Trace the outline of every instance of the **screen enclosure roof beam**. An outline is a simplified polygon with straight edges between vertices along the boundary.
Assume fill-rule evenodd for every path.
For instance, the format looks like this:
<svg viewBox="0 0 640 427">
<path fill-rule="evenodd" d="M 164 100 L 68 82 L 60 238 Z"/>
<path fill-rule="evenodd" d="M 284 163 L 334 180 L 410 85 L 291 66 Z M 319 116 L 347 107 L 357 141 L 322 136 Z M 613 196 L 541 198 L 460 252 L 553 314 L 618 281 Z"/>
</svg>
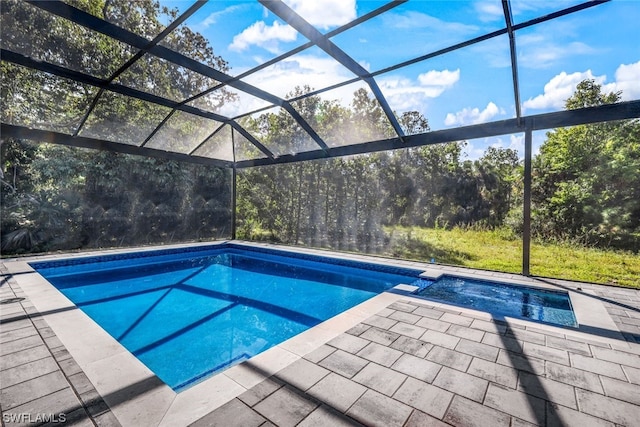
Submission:
<svg viewBox="0 0 640 427">
<path fill-rule="evenodd" d="M 229 168 L 233 167 L 233 162 L 228 161 L 173 152 L 144 147 L 79 136 L 73 136 L 57 132 L 33 129 L 22 126 L 13 125 L 2 123 L 0 130 L 3 137 L 10 137 L 29 140 L 41 143 L 50 143 L 76 147 L 85 148 L 158 158 L 177 161 L 220 167 Z"/>
<path fill-rule="evenodd" d="M 528 126 L 532 131 L 620 120 L 636 119 L 640 118 L 640 100 L 619 103 L 522 117 L 520 125 L 517 118 L 405 136 L 403 140 L 394 138 L 346 146 L 328 148 L 327 152 L 321 149 L 292 155 L 284 155 L 280 157 L 238 161 L 234 166 L 241 168 L 323 159 L 328 154 L 332 157 L 338 157 L 429 145 L 524 132 Z M 165 151 L 84 137 L 76 137 L 56 132 L 31 129 L 27 127 L 2 123 L 1 132 L 4 137 L 13 137 L 79 147 L 133 154 L 222 167 L 234 167 L 233 162 Z"/>
<path fill-rule="evenodd" d="M 440 49 L 394 65 L 389 66 L 379 70 L 370 72 L 369 76 L 374 77 L 413 65 L 478 43 L 509 33 L 506 27 L 501 29 Z M 512 24 L 512 32 L 525 28 L 527 28 L 548 21 L 612 1 L 610 0 L 590 0 L 549 14 L 532 19 L 522 23 Z M 310 92 L 289 100 L 289 102 L 297 101 L 312 96 L 318 95 L 325 92 L 363 80 L 361 77 L 357 77 L 319 89 Z M 241 116 L 256 114 L 265 108 L 245 113 Z M 324 36 L 329 38 L 336 34 L 330 32 Z"/>
<path fill-rule="evenodd" d="M 329 148 L 330 157 L 338 157 L 429 145 L 519 133 L 524 132 L 528 125 L 532 131 L 549 129 L 595 123 L 640 118 L 640 100 L 635 100 L 620 103 L 528 116 L 486 123 L 405 136 L 402 140 L 394 138 L 345 146 Z M 243 168 L 256 166 L 322 159 L 325 155 L 316 151 L 312 151 L 291 155 L 281 156 L 272 161 L 261 159 L 240 161 L 236 163 L 236 168 Z"/>
<path fill-rule="evenodd" d="M 38 1 L 28 0 L 32 5 L 69 20 L 91 30 L 99 32 L 114 39 L 128 44 L 138 49 L 145 49 L 148 53 L 223 83 L 280 107 L 284 108 L 323 150 L 327 148 L 326 144 L 304 119 L 291 107 L 287 101 L 280 98 L 241 80 L 236 79 L 214 68 L 199 62 L 159 44 L 150 46 L 147 39 L 62 2 Z"/>
<path fill-rule="evenodd" d="M 502 4 L 509 40 L 510 52 L 510 56 L 513 86 L 515 106 L 516 116 L 517 120 L 521 118 L 521 109 L 517 59 L 517 55 L 515 33 L 513 29 L 512 16 L 512 11 L 510 3 L 510 0 L 502 0 Z"/>
<path fill-rule="evenodd" d="M 247 139 L 268 157 L 273 158 L 273 153 L 246 131 L 236 122 L 233 119 L 213 113 L 204 111 L 195 107 L 187 105 L 125 86 L 117 84 L 76 71 L 61 67 L 57 65 L 35 60 L 20 54 L 2 49 L 1 48 L 0 53 L 2 60 L 36 70 L 52 74 L 64 78 L 108 90 L 148 102 L 167 107 L 172 109 L 172 113 L 176 110 L 180 110 L 194 115 L 224 123 L 228 123 L 240 131 L 242 130 Z M 145 142 L 164 125 L 169 116 L 167 116 L 145 140 Z"/>
<path fill-rule="evenodd" d="M 367 83 L 395 131 L 400 138 L 404 137 L 404 133 L 394 113 L 375 80 L 366 69 L 345 52 L 337 46 L 324 35 L 300 16 L 287 5 L 279 0 L 259 0 L 261 4 L 278 16 L 342 65 Z"/>
</svg>

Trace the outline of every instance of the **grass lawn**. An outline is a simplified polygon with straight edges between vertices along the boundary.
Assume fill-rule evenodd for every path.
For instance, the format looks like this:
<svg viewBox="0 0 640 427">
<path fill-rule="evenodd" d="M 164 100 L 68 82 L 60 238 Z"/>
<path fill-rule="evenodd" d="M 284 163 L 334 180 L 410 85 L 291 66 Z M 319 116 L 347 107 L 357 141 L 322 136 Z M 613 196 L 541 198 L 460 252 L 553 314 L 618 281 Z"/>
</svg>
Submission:
<svg viewBox="0 0 640 427">
<path fill-rule="evenodd" d="M 465 230 L 457 228 L 450 230 L 413 227 L 390 227 L 385 230 L 391 237 L 392 244 L 391 255 L 422 261 L 429 261 L 433 260 L 437 263 L 458 265 L 481 269 L 520 273 L 522 268 L 522 243 L 520 238 L 514 238 L 502 230 L 490 231 Z M 531 274 L 573 280 L 640 288 L 640 256 L 629 252 L 599 250 L 568 245 L 531 243 Z"/>
</svg>

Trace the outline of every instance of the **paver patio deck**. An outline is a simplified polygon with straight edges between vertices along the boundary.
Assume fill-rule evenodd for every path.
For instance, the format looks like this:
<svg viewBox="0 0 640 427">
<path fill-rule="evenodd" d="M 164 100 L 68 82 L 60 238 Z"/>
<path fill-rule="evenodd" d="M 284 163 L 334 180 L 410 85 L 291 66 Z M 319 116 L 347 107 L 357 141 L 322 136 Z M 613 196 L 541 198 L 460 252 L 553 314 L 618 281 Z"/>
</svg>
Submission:
<svg viewBox="0 0 640 427">
<path fill-rule="evenodd" d="M 602 286 L 553 281 L 561 287 L 570 287 L 587 297 L 602 302 L 619 331 L 591 329 L 588 337 L 570 328 L 552 328 L 539 323 L 496 319 L 487 313 L 477 312 L 406 296 L 305 355 L 243 393 L 214 409 L 191 425 L 294 426 L 375 425 L 386 426 L 529 426 L 640 426 L 640 291 Z M 118 421 L 88 379 L 10 275 L 5 275 L 0 288 L 0 405 L 5 426 L 27 425 L 25 414 L 65 414 L 69 424 L 80 425 L 119 425 Z M 249 370 L 254 366 L 250 360 L 244 364 Z"/>
<path fill-rule="evenodd" d="M 16 283 L 6 272 L 4 265 L 0 263 L 1 280 L 0 285 L 0 409 L 2 415 L 2 425 L 13 426 L 51 424 L 65 424 L 77 426 L 119 426 L 120 424 L 84 373 Z"/>
<path fill-rule="evenodd" d="M 618 344 L 599 341 L 597 336 L 590 342 L 579 342 L 569 331 L 563 336 L 546 332 L 533 322 L 529 326 L 515 325 L 498 320 L 477 319 L 470 314 L 431 305 L 424 300 L 406 299 L 393 304 L 373 318 L 353 328 L 266 380 L 269 385 L 259 384 L 196 422 L 194 426 L 228 425 L 229 420 L 252 420 L 242 425 L 344 425 L 419 426 L 435 425 L 484 426 L 546 425 L 551 426 L 634 426 L 640 424 L 640 345 L 635 341 L 639 336 L 636 330 L 626 330 L 626 341 Z M 628 319 L 639 318 L 639 292 L 604 288 L 600 294 L 616 293 L 619 299 L 609 308 Z M 428 329 L 418 338 L 410 326 L 431 321 L 435 311 L 441 312 L 437 328 L 447 327 L 443 333 Z M 442 320 L 470 321 L 461 339 L 459 325 Z M 324 368 L 306 382 L 299 382 L 294 379 L 309 377 L 307 372 L 318 367 Z M 473 324 L 475 319 L 494 324 L 497 333 L 485 330 L 486 323 Z M 429 313 L 430 317 L 406 315 L 417 312 Z M 387 323 L 379 318 L 394 320 Z M 618 300 L 625 294 L 624 303 Z"/>
</svg>

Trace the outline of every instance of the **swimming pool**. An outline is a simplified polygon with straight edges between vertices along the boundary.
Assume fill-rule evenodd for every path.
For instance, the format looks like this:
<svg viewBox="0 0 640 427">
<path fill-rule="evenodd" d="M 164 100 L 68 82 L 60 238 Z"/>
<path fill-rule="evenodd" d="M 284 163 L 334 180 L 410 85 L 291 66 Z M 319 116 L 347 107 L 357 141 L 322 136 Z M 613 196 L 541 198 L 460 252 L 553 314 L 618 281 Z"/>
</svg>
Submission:
<svg viewBox="0 0 640 427">
<path fill-rule="evenodd" d="M 502 315 L 573 327 L 578 326 L 568 293 L 559 291 L 507 284 L 445 275 L 435 281 L 421 279 L 413 283 L 420 288 L 414 292 L 416 296 Z"/>
<path fill-rule="evenodd" d="M 216 373 L 252 357 L 398 284 L 413 282 L 422 271 L 260 248 L 250 249 L 230 244 L 207 247 L 166 250 L 46 262 L 30 263 L 36 270 L 174 390 L 181 391 Z"/>
</svg>

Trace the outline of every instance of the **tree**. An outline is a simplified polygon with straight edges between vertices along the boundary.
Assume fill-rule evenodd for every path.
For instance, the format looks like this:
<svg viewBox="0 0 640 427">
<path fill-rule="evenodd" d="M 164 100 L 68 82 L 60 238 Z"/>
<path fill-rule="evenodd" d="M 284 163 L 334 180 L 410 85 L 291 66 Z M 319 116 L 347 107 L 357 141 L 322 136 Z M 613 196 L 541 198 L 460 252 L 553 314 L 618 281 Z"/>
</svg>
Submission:
<svg viewBox="0 0 640 427">
<path fill-rule="evenodd" d="M 354 94 L 351 106 L 352 111 L 351 122 L 353 133 L 350 137 L 352 142 L 361 142 L 382 139 L 394 136 L 396 135 L 382 108 L 374 97 L 370 97 L 366 89 L 360 87 Z"/>
<path fill-rule="evenodd" d="M 413 225 L 417 214 L 414 210 L 420 189 L 417 182 L 417 167 L 418 160 L 416 148 L 409 148 L 380 154 L 380 178 L 383 184 L 385 194 L 383 205 L 385 210 L 384 223 L 390 225 Z M 430 128 L 427 119 L 420 113 L 416 111 L 407 111 L 402 114 L 398 120 L 405 134 L 409 135 L 428 132 Z"/>
<path fill-rule="evenodd" d="M 593 244 L 606 247 L 610 246 L 638 250 L 638 234 L 640 223 L 640 201 L 638 190 L 640 183 L 640 124 L 637 119 L 556 129 L 547 133 L 547 137 L 534 161 L 532 194 L 534 231 L 542 238 L 566 239 L 586 244 Z M 621 92 L 604 94 L 601 87 L 592 80 L 586 80 L 578 84 L 576 91 L 566 102 L 565 107 L 570 109 L 614 103 L 620 100 Z"/>
<path fill-rule="evenodd" d="M 430 127 L 428 121 L 420 112 L 416 111 L 407 111 L 402 114 L 398 121 L 402 127 L 405 134 L 410 135 L 425 133 L 430 131 Z"/>
<path fill-rule="evenodd" d="M 199 238 L 225 236 L 230 232 L 230 174 L 217 168 L 179 164 L 171 161 L 50 145 L 45 143 L 35 145 L 17 140 L 2 138 L 2 253 L 165 242 L 178 238 Z M 179 101 L 215 86 L 216 82 L 207 77 L 146 54 L 121 74 L 113 73 L 137 52 L 134 48 L 62 18 L 49 14 L 24 1 L 6 0 L 2 5 L 3 47 L 39 60 L 66 67 L 101 78 L 115 78 L 115 82 Z M 80 131 L 80 135 L 139 145 L 170 112 L 168 108 L 2 61 L 2 122 L 71 134 L 77 131 L 91 104 L 96 103 Z M 69 0 L 72 5 L 98 17 L 114 23 L 150 40 L 164 29 L 161 21 L 174 19 L 179 12 L 162 7 L 153 0 L 130 2 L 103 0 Z M 212 122 L 177 111 L 147 145 L 184 151 L 203 141 Z M 184 54 L 226 72 L 229 64 L 215 54 L 204 37 L 183 27 L 169 34 L 164 42 Z M 196 106 L 214 111 L 232 96 L 225 88 L 198 99 Z"/>
<path fill-rule="evenodd" d="M 517 178 L 516 172 L 519 162 L 518 154 L 515 150 L 492 147 L 489 147 L 480 159 L 474 162 L 480 182 L 480 195 L 483 201 L 483 211 L 480 217 L 486 219 L 487 225 L 494 227 L 502 225 L 509 211 L 512 207 L 513 195 L 513 185 Z"/>
</svg>

